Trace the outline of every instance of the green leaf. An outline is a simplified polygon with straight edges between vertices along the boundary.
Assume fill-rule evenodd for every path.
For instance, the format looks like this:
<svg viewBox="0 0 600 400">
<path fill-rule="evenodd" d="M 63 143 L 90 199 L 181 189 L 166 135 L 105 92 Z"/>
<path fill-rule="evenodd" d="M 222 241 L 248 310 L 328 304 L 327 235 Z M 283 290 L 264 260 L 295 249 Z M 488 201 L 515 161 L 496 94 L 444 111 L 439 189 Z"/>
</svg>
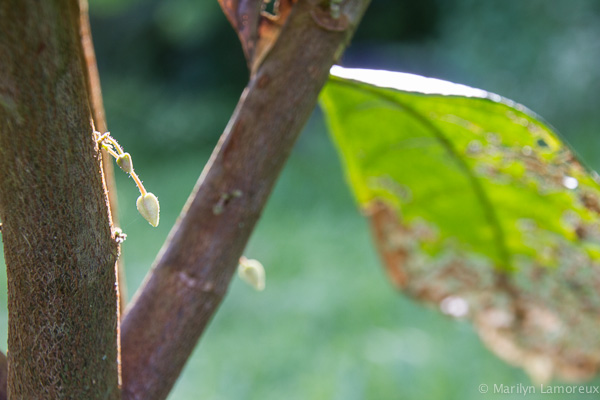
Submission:
<svg viewBox="0 0 600 400">
<path fill-rule="evenodd" d="M 363 212 L 369 217 L 380 254 L 392 281 L 411 296 L 440 307 L 447 314 L 472 319 L 485 342 L 503 358 L 526 369 L 537 380 L 545 381 L 554 376 L 579 379 L 593 375 L 600 365 L 600 217 L 600 187 L 597 174 L 586 169 L 549 126 L 529 110 L 497 95 L 453 83 L 412 75 L 385 71 L 355 70 L 333 67 L 332 75 L 321 96 L 321 103 L 353 192 Z"/>
</svg>

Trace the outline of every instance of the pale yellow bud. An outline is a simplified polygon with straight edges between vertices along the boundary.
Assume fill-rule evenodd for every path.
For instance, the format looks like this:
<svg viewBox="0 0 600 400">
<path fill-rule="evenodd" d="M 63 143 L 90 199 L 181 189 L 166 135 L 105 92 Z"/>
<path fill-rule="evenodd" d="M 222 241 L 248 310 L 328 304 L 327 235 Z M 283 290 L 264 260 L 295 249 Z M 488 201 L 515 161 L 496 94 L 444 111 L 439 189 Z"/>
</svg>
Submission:
<svg viewBox="0 0 600 400">
<path fill-rule="evenodd" d="M 149 192 L 144 195 L 141 195 L 137 200 L 137 208 L 140 214 L 154 227 L 158 226 L 159 222 L 159 203 L 157 197 Z"/>
<path fill-rule="evenodd" d="M 238 274 L 240 278 L 249 284 L 258 291 L 261 291 L 265 289 L 265 285 L 266 279 L 265 274 L 265 270 L 263 266 L 259 261 L 252 259 L 248 259 L 242 256 L 239 261 Z"/>
<path fill-rule="evenodd" d="M 122 153 L 116 160 L 117 164 L 119 165 L 122 170 L 130 174 L 132 174 L 133 170 L 132 160 L 130 154 L 128 153 Z"/>
</svg>

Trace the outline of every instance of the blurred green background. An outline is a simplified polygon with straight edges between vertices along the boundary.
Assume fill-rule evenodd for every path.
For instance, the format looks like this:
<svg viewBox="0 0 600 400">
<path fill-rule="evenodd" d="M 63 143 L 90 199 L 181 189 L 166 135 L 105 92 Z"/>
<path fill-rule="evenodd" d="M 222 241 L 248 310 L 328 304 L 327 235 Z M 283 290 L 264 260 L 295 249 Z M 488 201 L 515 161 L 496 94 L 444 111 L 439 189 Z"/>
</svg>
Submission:
<svg viewBox="0 0 600 400">
<path fill-rule="evenodd" d="M 479 394 L 479 384 L 530 385 L 525 373 L 503 363 L 484 348 L 469 324 L 444 317 L 435 310 L 425 308 L 396 293 L 383 274 L 366 225 L 345 186 L 339 163 L 317 110 L 306 127 L 280 179 L 245 254 L 264 263 L 267 273 L 267 289 L 259 294 L 235 278 L 223 304 L 194 353 L 169 399 L 501 399 L 512 395 Z M 130 298 L 142 281 L 225 126 L 248 79 L 247 69 L 236 37 L 215 1 L 181 0 L 90 0 L 91 22 L 101 77 L 108 124 L 113 135 L 132 155 L 144 184 L 161 199 L 161 225 L 153 230 L 135 209 L 137 190 L 131 180 L 117 169 L 121 226 L 128 237 L 123 247 Z M 374 0 L 342 62 L 345 66 L 390 69 L 436 77 L 490 90 L 529 106 L 558 128 L 588 164 L 599 170 L 599 136 L 595 133 L 600 124 L 600 3 L 595 0 L 505 0 Z M 6 343 L 7 311 L 0 310 L 0 343 Z M 589 396 L 540 394 L 529 399 L 591 398 Z M 2 273 L 1 302 L 6 305 L 6 282 Z"/>
</svg>

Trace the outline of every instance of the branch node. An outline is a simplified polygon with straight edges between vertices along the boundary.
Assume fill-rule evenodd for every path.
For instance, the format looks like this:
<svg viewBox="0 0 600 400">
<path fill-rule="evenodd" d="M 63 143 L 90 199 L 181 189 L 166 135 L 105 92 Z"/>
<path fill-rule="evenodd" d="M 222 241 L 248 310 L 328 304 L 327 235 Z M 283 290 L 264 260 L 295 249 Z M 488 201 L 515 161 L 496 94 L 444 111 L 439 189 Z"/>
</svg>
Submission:
<svg viewBox="0 0 600 400">
<path fill-rule="evenodd" d="M 311 16 L 317 25 L 322 28 L 328 31 L 338 32 L 342 32 L 348 29 L 350 25 L 349 20 L 346 14 L 340 12 L 339 8 L 337 13 L 332 13 L 332 9 L 320 7 L 316 7 L 311 10 Z"/>
</svg>

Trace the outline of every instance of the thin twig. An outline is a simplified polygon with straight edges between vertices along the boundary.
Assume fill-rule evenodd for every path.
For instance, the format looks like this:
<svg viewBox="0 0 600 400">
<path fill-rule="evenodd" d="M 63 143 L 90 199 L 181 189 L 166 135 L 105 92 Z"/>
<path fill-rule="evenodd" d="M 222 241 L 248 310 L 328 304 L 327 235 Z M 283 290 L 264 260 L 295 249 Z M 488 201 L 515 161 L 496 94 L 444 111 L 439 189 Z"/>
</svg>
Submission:
<svg viewBox="0 0 600 400">
<path fill-rule="evenodd" d="M 104 108 L 99 75 L 91 33 L 87 0 L 79 0 L 80 4 L 80 33 L 84 54 L 85 61 L 86 81 L 90 105 L 95 127 L 99 132 L 107 132 L 107 125 Z M 117 193 L 114 175 L 114 167 L 112 159 L 108 155 L 106 150 L 102 148 L 102 169 L 105 187 L 108 194 L 111 223 L 114 228 L 119 226 Z M 123 258 L 120 253 L 116 266 L 117 270 L 119 301 L 119 315 L 124 310 L 127 302 L 127 294 Z"/>
</svg>

